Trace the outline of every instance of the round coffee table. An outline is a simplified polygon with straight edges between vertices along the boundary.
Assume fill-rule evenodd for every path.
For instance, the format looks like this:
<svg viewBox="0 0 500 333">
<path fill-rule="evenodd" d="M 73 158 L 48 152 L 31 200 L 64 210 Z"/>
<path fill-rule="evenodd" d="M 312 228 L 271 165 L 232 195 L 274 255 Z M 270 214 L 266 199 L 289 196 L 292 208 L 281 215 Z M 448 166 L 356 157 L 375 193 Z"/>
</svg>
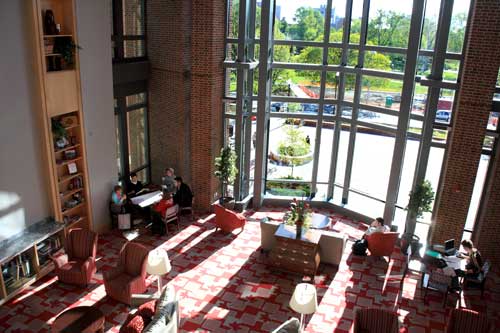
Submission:
<svg viewBox="0 0 500 333">
<path fill-rule="evenodd" d="M 65 311 L 59 314 L 52 325 L 52 332 L 62 332 L 66 333 L 75 332 L 89 333 L 104 332 L 105 315 L 98 309 L 91 306 L 78 306 Z"/>
</svg>

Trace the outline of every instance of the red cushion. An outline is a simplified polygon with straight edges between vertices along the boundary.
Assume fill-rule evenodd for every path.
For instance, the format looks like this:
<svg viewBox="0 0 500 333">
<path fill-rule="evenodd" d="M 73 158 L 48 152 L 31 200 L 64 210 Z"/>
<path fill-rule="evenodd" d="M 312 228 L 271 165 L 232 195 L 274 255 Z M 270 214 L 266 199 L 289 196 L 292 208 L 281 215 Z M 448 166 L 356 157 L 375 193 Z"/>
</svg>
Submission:
<svg viewBox="0 0 500 333">
<path fill-rule="evenodd" d="M 142 316 L 138 314 L 132 316 L 130 316 L 120 329 L 119 333 L 141 333 L 147 325 L 146 325 L 144 320 Z"/>
<path fill-rule="evenodd" d="M 140 314 L 145 320 L 146 321 L 150 321 L 155 314 L 155 312 L 157 300 L 151 300 L 141 305 L 138 309 L 138 314 Z"/>
</svg>

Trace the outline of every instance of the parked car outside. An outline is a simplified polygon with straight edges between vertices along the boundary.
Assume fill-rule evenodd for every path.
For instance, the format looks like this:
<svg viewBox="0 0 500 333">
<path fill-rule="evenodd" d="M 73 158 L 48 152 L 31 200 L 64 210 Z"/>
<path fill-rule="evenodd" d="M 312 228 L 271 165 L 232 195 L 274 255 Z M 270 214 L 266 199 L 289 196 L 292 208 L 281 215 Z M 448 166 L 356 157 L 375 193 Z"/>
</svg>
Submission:
<svg viewBox="0 0 500 333">
<path fill-rule="evenodd" d="M 435 120 L 436 118 L 436 122 L 447 123 L 449 123 L 451 118 L 451 111 L 447 110 L 437 110 Z"/>
</svg>

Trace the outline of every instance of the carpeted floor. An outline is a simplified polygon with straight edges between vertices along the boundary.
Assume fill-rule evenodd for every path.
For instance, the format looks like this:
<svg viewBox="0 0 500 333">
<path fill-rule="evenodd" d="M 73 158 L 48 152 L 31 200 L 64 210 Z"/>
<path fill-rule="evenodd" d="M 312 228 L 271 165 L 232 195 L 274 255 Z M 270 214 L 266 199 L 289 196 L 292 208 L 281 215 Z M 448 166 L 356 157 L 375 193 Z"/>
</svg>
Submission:
<svg viewBox="0 0 500 333">
<path fill-rule="evenodd" d="M 265 255 L 260 254 L 260 228 L 258 222 L 247 222 L 244 232 L 237 234 L 224 234 L 216 231 L 212 219 L 206 218 L 194 222 L 183 220 L 181 231 L 176 234 L 171 226 L 169 237 L 152 236 L 148 233 L 141 234 L 136 240 L 149 246 L 165 248 L 171 258 L 172 270 L 163 281 L 173 284 L 179 293 L 181 310 L 181 331 L 212 332 L 269 332 L 292 316 L 299 316 L 287 306 L 295 286 L 302 278 L 288 273 L 270 270 Z M 428 294 L 428 304 L 424 304 L 419 283 L 420 273 L 414 272 L 408 275 L 401 285 L 401 279 L 385 279 L 386 275 L 397 275 L 403 271 L 403 256 L 396 251 L 390 263 L 384 260 L 375 261 L 368 257 L 351 256 L 351 242 L 362 235 L 362 229 L 357 223 L 328 211 L 319 211 L 330 216 L 335 223 L 332 229 L 347 233 L 350 238 L 339 267 L 321 265 L 315 282 L 318 292 L 318 309 L 312 317 L 308 315 L 306 331 L 311 332 L 350 332 L 356 307 L 378 307 L 397 310 L 404 327 L 402 331 L 435 333 L 443 332 L 448 313 L 454 305 L 454 299 L 450 297 L 447 308 L 442 308 L 442 297 L 438 294 Z M 117 332 L 131 309 L 105 296 L 101 272 L 115 265 L 119 251 L 125 240 L 117 231 L 100 237 L 98 249 L 98 271 L 91 284 L 85 289 L 59 283 L 54 275 L 50 274 L 18 297 L 0 308 L 0 332 L 49 332 L 51 323 L 59 313 L 69 307 L 81 305 L 96 305 L 106 316 L 106 332 Z M 467 307 L 486 312 L 500 331 L 500 304 L 499 275 L 491 274 L 483 301 L 476 290 L 466 293 L 463 301 Z M 281 218 L 283 209 L 264 208 L 257 212 L 246 212 L 249 217 L 260 218 L 267 216 Z M 156 291 L 156 281 L 151 276 L 149 293 Z"/>
</svg>

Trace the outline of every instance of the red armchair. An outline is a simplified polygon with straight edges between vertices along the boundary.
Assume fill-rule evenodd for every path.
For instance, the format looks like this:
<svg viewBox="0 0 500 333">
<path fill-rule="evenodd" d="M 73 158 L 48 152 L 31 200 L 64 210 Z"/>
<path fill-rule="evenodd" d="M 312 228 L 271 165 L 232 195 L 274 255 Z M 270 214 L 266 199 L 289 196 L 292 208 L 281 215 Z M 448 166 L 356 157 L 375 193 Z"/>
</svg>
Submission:
<svg viewBox="0 0 500 333">
<path fill-rule="evenodd" d="M 395 232 L 375 232 L 365 237 L 368 243 L 368 248 L 372 256 L 379 256 L 377 257 L 387 256 L 391 257 L 392 254 L 399 235 L 399 233 Z"/>
<path fill-rule="evenodd" d="M 111 297 L 126 304 L 131 305 L 131 298 L 132 294 L 139 294 L 144 293 L 147 287 L 146 284 L 146 267 L 149 250 L 142 245 L 132 242 L 128 242 L 121 248 L 118 266 L 108 271 L 103 271 L 104 282 L 106 294 Z"/>
<path fill-rule="evenodd" d="M 399 328 L 398 313 L 390 311 L 376 308 L 365 308 L 363 309 L 358 309 L 355 313 L 355 317 L 353 331 L 355 333 L 399 333 Z"/>
<path fill-rule="evenodd" d="M 97 248 L 97 243 L 98 235 L 88 230 L 76 228 L 70 230 L 65 241 L 65 254 L 60 256 L 51 258 L 55 265 L 55 272 L 58 277 L 59 281 L 70 284 L 85 286 L 89 283 L 93 275 L 96 271 L 95 261 Z"/>
<path fill-rule="evenodd" d="M 216 221 L 216 232 L 218 228 L 219 228 L 225 232 L 231 232 L 236 229 L 241 228 L 243 232 L 245 224 L 246 219 L 243 215 L 239 214 L 227 209 L 217 203 L 215 206 Z"/>
<path fill-rule="evenodd" d="M 485 333 L 490 332 L 491 329 L 489 321 L 485 315 L 471 310 L 465 309 L 453 309 L 448 319 L 446 333 L 459 333 L 463 332 L 474 333 Z"/>
</svg>

